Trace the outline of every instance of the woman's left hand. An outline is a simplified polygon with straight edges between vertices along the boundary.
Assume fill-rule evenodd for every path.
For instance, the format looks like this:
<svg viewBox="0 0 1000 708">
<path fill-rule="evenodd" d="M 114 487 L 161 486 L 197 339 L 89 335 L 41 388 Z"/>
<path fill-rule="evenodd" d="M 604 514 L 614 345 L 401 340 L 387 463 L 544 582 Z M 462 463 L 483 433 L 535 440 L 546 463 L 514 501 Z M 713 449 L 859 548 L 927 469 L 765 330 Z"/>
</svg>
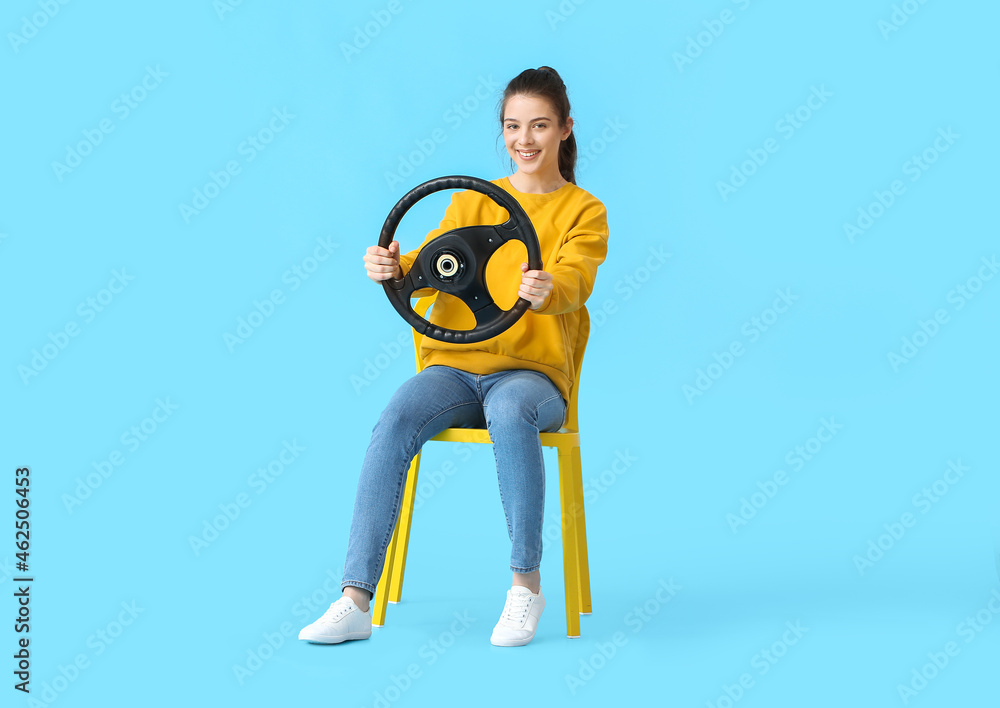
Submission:
<svg viewBox="0 0 1000 708">
<path fill-rule="evenodd" d="M 519 291 L 519 296 L 530 302 L 530 310 L 537 310 L 545 304 L 553 288 L 552 274 L 542 270 L 529 270 L 527 263 L 521 263 L 522 276 Z"/>
</svg>

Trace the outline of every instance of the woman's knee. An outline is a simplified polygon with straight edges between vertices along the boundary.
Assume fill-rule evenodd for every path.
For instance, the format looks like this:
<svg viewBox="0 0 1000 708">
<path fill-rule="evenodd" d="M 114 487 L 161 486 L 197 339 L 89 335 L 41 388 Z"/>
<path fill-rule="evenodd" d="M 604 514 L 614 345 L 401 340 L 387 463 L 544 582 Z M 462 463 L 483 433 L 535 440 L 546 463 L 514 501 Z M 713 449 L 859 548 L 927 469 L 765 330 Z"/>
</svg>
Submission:
<svg viewBox="0 0 1000 708">
<path fill-rule="evenodd" d="M 525 373 L 492 390 L 484 410 L 488 423 L 524 421 L 537 428 L 540 423 L 548 427 L 554 419 L 565 413 L 565 404 L 557 388 L 546 378 L 532 372 Z"/>
<path fill-rule="evenodd" d="M 525 395 L 526 391 L 518 391 L 516 387 L 509 387 L 507 390 L 492 397 L 484 408 L 484 412 L 488 426 L 492 426 L 497 423 L 524 421 L 534 425 L 536 421 L 537 406 L 535 401 Z"/>
<path fill-rule="evenodd" d="M 433 384 L 433 377 L 426 375 L 422 372 L 406 381 L 396 390 L 383 410 L 375 427 L 375 431 L 388 431 L 395 435 L 415 430 L 426 416 L 421 403 L 427 401 L 432 394 Z"/>
</svg>

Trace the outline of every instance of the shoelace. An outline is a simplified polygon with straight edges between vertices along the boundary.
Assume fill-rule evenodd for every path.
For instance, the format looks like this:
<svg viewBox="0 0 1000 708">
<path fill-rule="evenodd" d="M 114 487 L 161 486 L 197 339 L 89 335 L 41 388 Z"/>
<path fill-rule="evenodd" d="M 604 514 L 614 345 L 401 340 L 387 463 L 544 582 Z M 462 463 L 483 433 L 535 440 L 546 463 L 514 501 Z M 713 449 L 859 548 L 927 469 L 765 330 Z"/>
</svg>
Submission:
<svg viewBox="0 0 1000 708">
<path fill-rule="evenodd" d="M 319 622 L 335 622 L 353 609 L 353 608 L 341 599 L 333 603 L 320 619 Z"/>
<path fill-rule="evenodd" d="M 502 622 L 518 627 L 522 627 L 526 619 L 532 602 L 534 598 L 532 596 L 524 594 L 516 594 L 510 593 L 502 615 Z"/>
</svg>

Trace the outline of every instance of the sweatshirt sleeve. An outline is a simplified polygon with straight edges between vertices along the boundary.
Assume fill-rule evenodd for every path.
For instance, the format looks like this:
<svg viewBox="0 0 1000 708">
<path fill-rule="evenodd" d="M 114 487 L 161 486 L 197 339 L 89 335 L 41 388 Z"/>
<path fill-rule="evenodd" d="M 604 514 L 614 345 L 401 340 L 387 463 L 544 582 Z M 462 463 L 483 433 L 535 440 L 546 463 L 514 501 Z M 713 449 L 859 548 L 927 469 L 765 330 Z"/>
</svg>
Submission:
<svg viewBox="0 0 1000 708">
<path fill-rule="evenodd" d="M 606 258 L 609 233 L 606 208 L 598 201 L 584 209 L 576 223 L 570 230 L 557 255 L 555 264 L 548 269 L 553 278 L 553 289 L 546 303 L 534 312 L 538 314 L 557 315 L 575 311 L 582 307 L 592 292 L 598 267 Z"/>
</svg>

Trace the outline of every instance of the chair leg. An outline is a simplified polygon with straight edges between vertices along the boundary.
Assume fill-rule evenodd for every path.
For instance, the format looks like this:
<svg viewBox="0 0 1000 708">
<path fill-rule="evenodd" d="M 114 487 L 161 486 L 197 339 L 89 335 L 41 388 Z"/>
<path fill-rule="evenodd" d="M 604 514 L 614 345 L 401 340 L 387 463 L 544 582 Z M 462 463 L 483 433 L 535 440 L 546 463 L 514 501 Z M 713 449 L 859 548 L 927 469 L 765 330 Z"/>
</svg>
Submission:
<svg viewBox="0 0 1000 708">
<path fill-rule="evenodd" d="M 577 511 L 576 520 L 576 534 L 577 566 L 579 578 L 580 598 L 580 612 L 586 614 L 592 613 L 591 601 L 589 567 L 585 515 L 584 499 L 582 487 L 582 470 L 581 451 L 579 447 L 574 447 L 572 451 L 572 473 L 574 492 L 574 507 Z"/>
<path fill-rule="evenodd" d="M 390 578 L 392 573 L 393 563 L 399 530 L 398 518 L 387 549 L 383 569 L 376 587 L 375 595 L 372 599 L 372 625 L 376 627 L 384 627 L 388 595 L 390 588 Z"/>
<path fill-rule="evenodd" d="M 573 638 L 580 636 L 579 626 L 580 596 L 577 545 L 577 517 L 574 486 L 573 459 L 572 452 L 559 449 L 559 473 L 563 550 L 565 595 L 567 630 L 567 636 Z"/>
<path fill-rule="evenodd" d="M 418 452 L 412 460 L 404 490 L 403 502 L 398 521 L 398 538 L 395 545 L 395 554 L 391 578 L 391 585 L 388 597 L 388 602 L 399 603 L 401 599 L 408 544 L 420 463 L 420 452 Z"/>
<path fill-rule="evenodd" d="M 387 602 L 400 602 L 407 545 L 419 464 L 419 452 L 412 462 L 405 487 L 402 507 L 397 517 L 392 536 L 387 548 L 383 569 L 378 582 L 372 605 L 373 610 L 372 625 L 379 627 L 384 626 Z"/>
</svg>

